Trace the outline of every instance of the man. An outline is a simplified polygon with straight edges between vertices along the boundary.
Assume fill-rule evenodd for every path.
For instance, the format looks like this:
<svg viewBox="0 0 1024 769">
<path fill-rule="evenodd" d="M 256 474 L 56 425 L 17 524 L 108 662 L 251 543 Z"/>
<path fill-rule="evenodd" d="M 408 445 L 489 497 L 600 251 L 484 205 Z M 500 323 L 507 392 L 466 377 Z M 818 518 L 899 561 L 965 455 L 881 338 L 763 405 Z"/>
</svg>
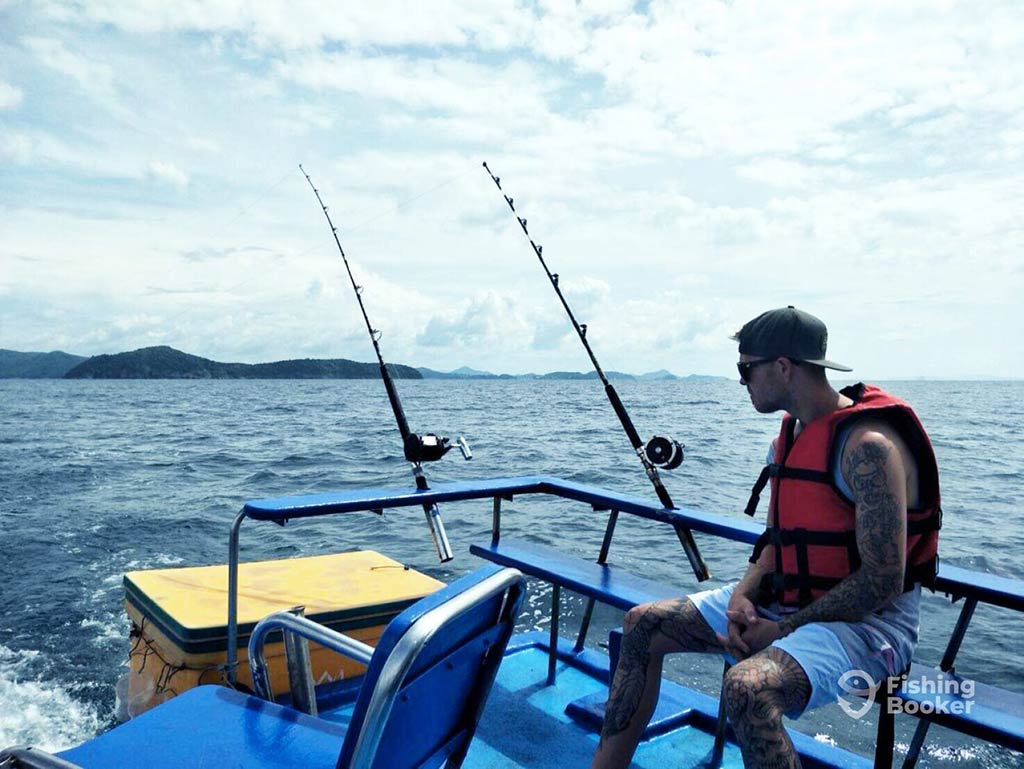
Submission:
<svg viewBox="0 0 1024 769">
<path fill-rule="evenodd" d="M 852 370 L 826 359 L 827 331 L 820 319 L 791 307 L 766 312 L 744 325 L 733 338 L 739 342 L 739 374 L 757 412 L 787 412 L 746 511 L 752 515 L 761 490 L 771 481 L 768 523 L 740 582 L 723 588 L 635 607 L 626 614 L 620 659 L 610 691 L 601 738 L 592 767 L 627 767 L 657 701 L 663 658 L 672 652 L 718 652 L 733 664 L 723 681 L 723 698 L 747 767 L 798 767 L 800 762 L 781 720 L 838 699 L 840 677 L 852 670 L 866 671 L 877 683 L 907 668 L 917 641 L 920 585 L 934 579 L 940 510 L 937 467 L 928 437 L 908 405 L 876 388 L 859 385 L 836 392 L 827 381 L 825 369 Z"/>
</svg>

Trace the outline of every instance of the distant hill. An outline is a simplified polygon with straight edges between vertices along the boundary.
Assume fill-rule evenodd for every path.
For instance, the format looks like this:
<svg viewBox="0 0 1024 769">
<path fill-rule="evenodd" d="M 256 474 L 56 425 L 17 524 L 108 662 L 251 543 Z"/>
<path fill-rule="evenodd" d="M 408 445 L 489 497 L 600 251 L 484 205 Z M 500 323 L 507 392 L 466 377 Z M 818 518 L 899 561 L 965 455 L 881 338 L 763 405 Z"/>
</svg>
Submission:
<svg viewBox="0 0 1024 769">
<path fill-rule="evenodd" d="M 46 352 L 21 352 L 10 350 L 0 349 L 0 378 L 60 378 L 82 361 L 86 360 L 85 356 L 74 355 L 60 351 Z"/>
<path fill-rule="evenodd" d="M 664 369 L 643 374 L 639 378 L 644 381 L 678 380 L 679 377 Z"/>
<path fill-rule="evenodd" d="M 259 364 L 223 363 L 188 354 L 167 346 L 157 346 L 116 354 L 95 356 L 80 363 L 66 373 L 64 378 L 77 379 L 372 379 L 380 376 L 378 365 L 342 359 L 302 359 Z M 401 365 L 388 365 L 394 378 L 421 379 L 422 375 L 416 369 Z"/>
<path fill-rule="evenodd" d="M 443 372 L 424 367 L 418 367 L 417 369 L 421 374 L 424 379 L 496 379 L 500 376 L 489 372 L 477 370 L 464 366 L 449 372 Z"/>
<path fill-rule="evenodd" d="M 582 372 L 558 371 L 539 376 L 540 379 L 571 380 L 595 380 L 599 378 L 596 371 Z M 606 371 L 605 375 L 609 380 L 628 381 L 634 381 L 638 378 L 633 375 L 621 372 L 613 371 Z"/>
<path fill-rule="evenodd" d="M 174 378 L 201 379 L 374 379 L 379 377 L 379 365 L 342 359 L 299 359 L 256 364 L 224 363 L 189 354 L 167 346 L 156 346 L 122 353 L 87 357 L 58 351 L 46 353 L 0 349 L 0 378 L 62 378 L 127 379 Z M 423 367 L 415 368 L 398 364 L 388 364 L 395 379 L 522 380 L 597 380 L 597 372 L 560 371 L 543 374 L 497 374 L 464 366 L 448 372 Z M 663 370 L 636 375 L 615 371 L 604 372 L 610 381 L 690 381 L 723 380 L 727 377 L 693 374 L 682 377 Z"/>
<path fill-rule="evenodd" d="M 531 373 L 515 375 L 509 374 L 496 374 L 463 366 L 450 372 L 444 372 L 424 367 L 416 368 L 426 379 L 490 379 L 549 380 L 588 380 L 599 379 L 596 371 L 583 372 L 573 371 L 559 371 L 542 374 Z M 693 381 L 707 381 L 728 379 L 726 377 L 696 374 L 681 377 L 663 369 L 658 371 L 637 375 L 615 371 L 605 371 L 607 378 L 612 381 L 678 381 L 682 380 Z"/>
</svg>

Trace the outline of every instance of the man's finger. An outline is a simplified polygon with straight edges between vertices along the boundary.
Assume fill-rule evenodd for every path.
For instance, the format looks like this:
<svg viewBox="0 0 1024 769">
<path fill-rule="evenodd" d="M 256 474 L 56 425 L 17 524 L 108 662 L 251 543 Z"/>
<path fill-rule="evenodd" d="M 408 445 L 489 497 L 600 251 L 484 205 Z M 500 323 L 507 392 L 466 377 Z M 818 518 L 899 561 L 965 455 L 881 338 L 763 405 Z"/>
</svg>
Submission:
<svg viewBox="0 0 1024 769">
<path fill-rule="evenodd" d="M 736 624 L 731 622 L 728 627 L 728 631 L 730 642 L 733 648 L 740 650 L 745 656 L 750 654 L 750 647 L 742 637 L 741 634 L 741 628 Z"/>
<path fill-rule="evenodd" d="M 715 634 L 717 642 L 726 650 L 731 653 L 736 653 L 739 649 L 735 641 L 731 636 L 727 636 L 717 632 Z"/>
<path fill-rule="evenodd" d="M 748 655 L 735 646 L 728 637 L 720 633 L 715 632 L 716 639 L 722 647 L 724 651 L 737 660 L 745 659 Z"/>
</svg>

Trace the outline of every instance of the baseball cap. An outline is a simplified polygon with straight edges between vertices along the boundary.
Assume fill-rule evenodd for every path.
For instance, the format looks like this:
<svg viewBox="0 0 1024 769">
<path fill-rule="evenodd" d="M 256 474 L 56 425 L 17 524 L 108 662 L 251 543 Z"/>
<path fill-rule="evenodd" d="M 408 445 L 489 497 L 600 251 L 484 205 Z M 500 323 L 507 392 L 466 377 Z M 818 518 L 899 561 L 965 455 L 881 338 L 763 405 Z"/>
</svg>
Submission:
<svg viewBox="0 0 1024 769">
<path fill-rule="evenodd" d="M 784 357 L 840 371 L 852 371 L 852 368 L 825 359 L 828 335 L 826 326 L 819 318 L 790 306 L 765 312 L 745 324 L 731 339 L 739 342 L 739 353 L 767 358 Z"/>
</svg>

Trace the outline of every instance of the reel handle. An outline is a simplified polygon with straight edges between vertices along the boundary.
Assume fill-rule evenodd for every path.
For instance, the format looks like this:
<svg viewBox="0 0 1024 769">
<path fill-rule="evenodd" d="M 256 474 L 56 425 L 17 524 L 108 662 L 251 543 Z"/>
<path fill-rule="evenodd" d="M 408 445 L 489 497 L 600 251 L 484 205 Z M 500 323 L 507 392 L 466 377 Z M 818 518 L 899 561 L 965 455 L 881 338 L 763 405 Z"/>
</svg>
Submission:
<svg viewBox="0 0 1024 769">
<path fill-rule="evenodd" d="M 429 433 L 420 435 L 413 433 L 409 433 L 403 443 L 404 456 L 407 461 L 414 463 L 432 462 L 440 459 L 454 447 L 449 438 L 435 434 Z M 466 461 L 472 458 L 472 452 L 464 437 L 460 436 L 455 442 Z"/>
</svg>

